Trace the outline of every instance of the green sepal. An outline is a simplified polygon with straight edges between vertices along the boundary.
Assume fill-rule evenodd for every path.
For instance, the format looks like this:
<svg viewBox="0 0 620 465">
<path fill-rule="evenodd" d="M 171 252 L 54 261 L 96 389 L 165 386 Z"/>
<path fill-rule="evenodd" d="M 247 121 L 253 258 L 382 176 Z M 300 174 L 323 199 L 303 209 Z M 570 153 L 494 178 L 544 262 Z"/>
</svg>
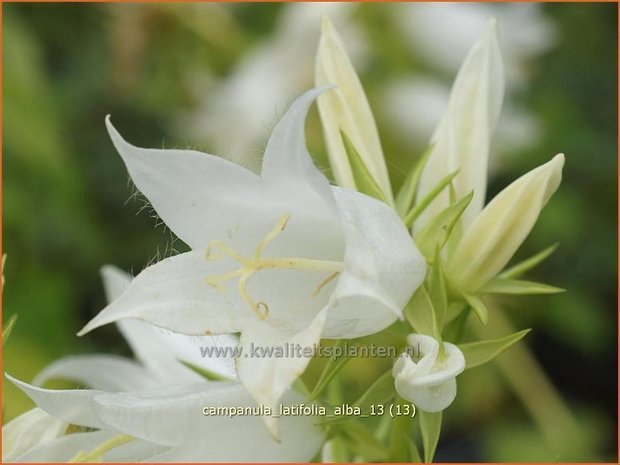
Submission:
<svg viewBox="0 0 620 465">
<path fill-rule="evenodd" d="M 330 358 L 327 362 L 317 382 L 309 396 L 308 401 L 314 401 L 319 396 L 334 377 L 351 359 L 350 357 L 341 357 L 337 359 Z M 336 346 L 339 346 L 343 344 L 343 340 L 339 340 Z"/>
<path fill-rule="evenodd" d="M 449 185 L 459 172 L 459 170 L 456 170 L 440 180 L 430 192 L 429 192 L 407 212 L 403 220 L 406 226 L 410 228 L 418 217 L 440 193 Z"/>
<path fill-rule="evenodd" d="M 442 416 L 442 412 L 433 413 L 421 411 L 419 411 L 418 414 L 424 452 L 424 463 L 431 463 L 435 454 L 438 443 L 441 430 Z"/>
<path fill-rule="evenodd" d="M 180 359 L 176 359 L 181 363 L 195 372 L 202 376 L 206 379 L 212 381 L 219 381 L 230 380 L 230 378 L 225 377 L 199 366 L 189 362 Z"/>
<path fill-rule="evenodd" d="M 560 288 L 545 284 L 531 281 L 520 280 L 512 279 L 494 278 L 477 292 L 484 294 L 505 294 L 528 295 L 551 294 L 565 292 L 565 289 Z"/>
<path fill-rule="evenodd" d="M 434 307 L 425 285 L 418 288 L 405 307 L 404 312 L 405 317 L 409 323 L 417 333 L 432 335 L 438 331 L 435 315 Z"/>
<path fill-rule="evenodd" d="M 357 190 L 360 192 L 375 198 L 387 204 L 390 204 L 382 190 L 374 178 L 348 135 L 340 128 L 340 133 L 347 156 Z"/>
<path fill-rule="evenodd" d="M 409 172 L 406 178 L 398 192 L 395 202 L 396 211 L 403 218 L 411 208 L 415 201 L 417 189 L 421 175 L 423 171 L 429 156 L 433 148 L 433 145 L 429 145 L 413 168 Z"/>
<path fill-rule="evenodd" d="M 474 312 L 478 317 L 483 324 L 486 325 L 488 320 L 488 310 L 482 299 L 476 296 L 468 294 L 464 294 L 463 296 L 467 302 Z"/>
<path fill-rule="evenodd" d="M 463 344 L 459 344 L 458 347 L 463 353 L 466 363 L 466 369 L 474 368 L 488 362 L 496 357 L 511 346 L 520 340 L 532 330 L 526 329 L 512 334 L 503 338 L 498 339 L 481 341 Z"/>
<path fill-rule="evenodd" d="M 531 257 L 507 269 L 497 276 L 504 279 L 516 278 L 522 275 L 528 271 L 534 268 L 548 257 L 558 248 L 559 244 L 556 243 Z"/>
<path fill-rule="evenodd" d="M 395 396 L 394 383 L 391 370 L 388 370 L 373 383 L 352 405 L 354 407 L 359 407 L 363 414 L 370 410 L 370 405 L 382 405 L 386 403 Z M 342 416 L 337 418 L 327 418 L 316 423 L 319 425 L 329 425 L 352 419 L 353 417 Z"/>
<path fill-rule="evenodd" d="M 455 226 L 473 197 L 473 191 L 456 202 L 455 202 L 435 216 L 415 237 L 415 242 L 421 252 L 427 260 L 432 261 L 434 252 L 438 247 L 441 251 L 447 242 Z"/>
<path fill-rule="evenodd" d="M 434 336 L 440 343 L 442 340 L 441 335 L 448 308 L 448 302 L 445 275 L 444 276 L 440 254 L 440 250 L 436 249 L 432 267 L 428 281 L 428 286 L 429 296 L 434 308 L 435 328 Z"/>
</svg>

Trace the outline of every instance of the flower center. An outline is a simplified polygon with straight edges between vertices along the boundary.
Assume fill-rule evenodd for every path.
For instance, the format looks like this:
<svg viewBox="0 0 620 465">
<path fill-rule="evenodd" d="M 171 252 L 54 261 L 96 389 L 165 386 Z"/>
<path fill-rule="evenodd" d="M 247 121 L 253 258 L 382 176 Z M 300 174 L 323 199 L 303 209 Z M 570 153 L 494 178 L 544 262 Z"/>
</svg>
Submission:
<svg viewBox="0 0 620 465">
<path fill-rule="evenodd" d="M 262 257 L 263 251 L 268 244 L 284 231 L 291 215 L 287 213 L 280 218 L 275 227 L 258 242 L 252 257 L 244 257 L 220 241 L 216 240 L 208 244 L 206 254 L 206 260 L 217 260 L 227 255 L 240 263 L 241 267 L 229 272 L 217 275 L 209 276 L 204 280 L 211 286 L 221 291 L 227 290 L 220 283 L 239 277 L 237 287 L 242 298 L 259 318 L 266 319 L 269 313 L 269 306 L 263 301 L 256 302 L 249 293 L 246 286 L 248 279 L 257 271 L 267 269 L 286 269 L 303 271 L 330 272 L 331 274 L 318 285 L 312 296 L 317 295 L 323 287 L 335 278 L 343 270 L 344 264 L 340 261 L 320 260 L 292 257 Z"/>
</svg>

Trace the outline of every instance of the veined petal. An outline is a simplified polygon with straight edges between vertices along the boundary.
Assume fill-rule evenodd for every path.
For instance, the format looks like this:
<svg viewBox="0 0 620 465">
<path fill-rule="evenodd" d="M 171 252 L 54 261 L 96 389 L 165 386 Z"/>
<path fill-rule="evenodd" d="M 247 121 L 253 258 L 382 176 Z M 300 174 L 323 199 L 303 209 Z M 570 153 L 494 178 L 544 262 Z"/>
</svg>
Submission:
<svg viewBox="0 0 620 465">
<path fill-rule="evenodd" d="M 278 402 L 283 394 L 288 390 L 293 382 L 304 372 L 314 353 L 315 346 L 319 343 L 326 316 L 327 308 L 324 308 L 309 325 L 300 332 L 291 336 L 284 335 L 267 323 L 258 324 L 246 329 L 241 336 L 241 343 L 245 355 L 236 359 L 236 365 L 240 380 L 259 404 L 267 406 L 274 410 L 278 410 Z M 274 438 L 279 438 L 279 433 L 277 419 L 270 416 L 263 417 L 267 427 Z"/>
<path fill-rule="evenodd" d="M 124 140 L 106 117 L 106 125 L 115 147 L 123 159 L 133 182 L 146 197 L 169 228 L 182 240 L 194 249 L 204 248 L 210 240 L 220 239 L 237 233 L 242 235 L 252 230 L 251 221 L 273 203 L 273 198 L 266 200 L 270 195 L 260 177 L 248 170 L 219 157 L 191 150 L 177 150 L 145 149 L 134 146 Z"/>
<path fill-rule="evenodd" d="M 306 92 L 295 100 L 274 129 L 268 142 L 263 160 L 261 175 L 265 181 L 278 183 L 288 189 L 299 190 L 300 186 L 307 186 L 319 196 L 324 208 L 330 208 L 336 213 L 334 198 L 329 183 L 325 177 L 314 164 L 307 150 L 304 130 L 306 117 L 310 106 L 319 95 L 329 90 L 331 86 L 324 86 Z"/>
<path fill-rule="evenodd" d="M 203 415 L 204 407 L 229 407 L 240 408 L 257 406 L 241 384 L 234 382 L 214 382 L 206 384 L 181 385 L 140 393 L 109 394 L 97 397 L 97 411 L 102 419 L 119 430 L 131 435 L 161 444 L 174 446 L 172 450 L 151 460 L 156 461 L 178 460 L 187 461 L 283 461 L 308 460 L 319 450 L 322 439 L 322 431 L 312 424 L 317 420 L 309 416 L 282 418 L 283 426 L 282 442 L 278 444 L 268 434 L 259 415 Z M 282 401 L 287 404 L 301 403 L 303 398 L 290 392 Z"/>
<path fill-rule="evenodd" d="M 248 170 L 216 156 L 189 150 L 162 150 L 138 148 L 125 141 L 106 118 L 106 123 L 113 142 L 124 161 L 134 183 L 147 198 L 168 227 L 193 249 L 205 249 L 208 243 L 216 240 L 225 241 L 242 253 L 249 253 L 257 242 L 268 232 L 284 213 L 289 213 L 300 224 L 300 218 L 312 219 L 313 223 L 327 229 L 336 221 L 331 194 L 326 179 L 313 165 L 305 147 L 304 128 L 305 116 L 310 104 L 323 89 L 317 89 L 308 92 L 296 100 L 277 126 L 270 140 L 265 157 L 262 178 Z M 308 240 L 312 241 L 312 235 L 308 235 Z"/>
<path fill-rule="evenodd" d="M 94 397 L 103 392 L 94 390 L 53 390 L 40 388 L 16 379 L 9 375 L 5 374 L 8 380 L 14 384 L 36 403 L 38 407 L 53 416 L 67 423 L 95 428 L 108 429 L 107 425 L 98 420 L 92 408 L 92 402 Z"/>
<path fill-rule="evenodd" d="M 207 261 L 202 251 L 192 251 L 167 258 L 147 268 L 138 275 L 121 297 L 111 303 L 86 325 L 77 335 L 82 335 L 100 326 L 125 318 L 136 318 L 144 320 L 157 326 L 190 335 L 203 335 L 207 333 L 233 333 L 239 331 L 254 315 L 245 308 L 239 294 L 232 292 L 228 293 L 219 291 L 208 284 L 205 279 L 210 275 L 224 273 L 230 270 L 224 262 Z"/>
<path fill-rule="evenodd" d="M 225 378 L 236 379 L 233 356 L 234 350 L 238 343 L 238 337 L 225 334 L 214 336 L 190 336 L 173 332 L 153 325 L 141 320 L 128 318 L 117 321 L 117 325 L 128 342 L 137 358 L 147 367 L 169 383 L 194 382 L 202 380 L 202 376 L 180 362 L 187 362 Z M 218 357 L 202 357 L 202 353 L 207 347 L 217 349 Z"/>
<path fill-rule="evenodd" d="M 161 384 L 161 380 L 153 373 L 131 360 L 120 356 L 97 354 L 99 355 L 81 355 L 65 357 L 50 364 L 35 377 L 33 384 L 40 386 L 50 379 L 63 379 L 75 381 L 95 389 L 111 392 L 137 390 L 155 387 Z"/>
<path fill-rule="evenodd" d="M 67 428 L 67 423 L 51 416 L 39 408 L 35 407 L 12 420 L 3 426 L 2 431 L 2 462 L 8 462 L 15 461 L 16 458 L 38 445 L 55 438 L 63 434 Z"/>
<path fill-rule="evenodd" d="M 340 38 L 327 17 L 322 18 L 322 32 L 316 59 L 316 84 L 320 86 L 327 84 L 337 84 L 338 88 L 319 97 L 318 105 L 332 170 L 337 182 L 340 186 L 356 190 L 355 183 L 340 133 L 341 129 L 349 136 L 364 162 L 387 198 L 393 201 L 390 181 L 383 154 L 375 121 L 362 86 Z"/>
<path fill-rule="evenodd" d="M 490 140 L 500 113 L 504 91 L 504 71 L 497 36 L 496 20 L 492 20 L 483 35 L 471 49 L 458 73 L 451 92 L 447 110 L 434 133 L 431 143 L 433 147 L 419 182 L 418 196 L 422 197 L 433 189 L 443 177 L 456 170 L 460 170 L 454 181 L 456 198 L 461 198 L 473 190 L 474 197 L 465 211 L 461 220 L 465 231 L 482 209 L 485 200 L 488 156 Z M 445 190 L 429 205 L 416 221 L 415 230 L 420 231 L 430 219 L 449 206 L 449 194 Z"/>
<path fill-rule="evenodd" d="M 426 263 L 414 244 L 408 232 L 393 210 L 381 202 L 359 193 L 340 188 L 334 188 L 334 193 L 345 226 L 346 247 L 345 256 L 345 270 L 339 278 L 336 289 L 331 297 L 330 306 L 324 332 L 324 337 L 337 338 L 353 338 L 375 333 L 388 326 L 397 318 L 402 316 L 402 309 L 418 286 L 423 282 L 426 269 Z"/>
<path fill-rule="evenodd" d="M 474 293 L 504 268 L 532 229 L 541 211 L 560 184 L 564 162 L 564 155 L 558 154 L 550 161 L 522 176 L 503 190 L 487 205 L 459 242 L 446 270 L 451 282 L 460 292 Z"/>
<path fill-rule="evenodd" d="M 154 373 L 165 379 L 172 380 L 176 383 L 201 381 L 202 377 L 179 361 L 185 361 L 226 378 L 236 378 L 232 353 L 228 356 L 207 358 L 201 356 L 201 347 L 236 347 L 238 341 L 236 337 L 228 335 L 212 336 L 189 336 L 176 333 L 156 327 L 146 322 L 135 319 L 124 319 L 117 322 L 119 329 L 135 355 L 142 363 Z M 131 276 L 115 266 L 107 265 L 100 269 L 109 303 L 117 299 L 131 283 Z M 90 387 L 106 390 L 116 390 L 94 386 Z"/>
</svg>

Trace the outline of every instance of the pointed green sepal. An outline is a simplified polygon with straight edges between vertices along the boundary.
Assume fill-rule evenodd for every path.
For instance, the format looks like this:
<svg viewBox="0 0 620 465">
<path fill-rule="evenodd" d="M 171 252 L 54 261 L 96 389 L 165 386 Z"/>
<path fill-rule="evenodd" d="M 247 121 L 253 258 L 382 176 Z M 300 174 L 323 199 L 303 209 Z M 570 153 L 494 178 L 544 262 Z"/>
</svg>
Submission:
<svg viewBox="0 0 620 465">
<path fill-rule="evenodd" d="M 441 429 L 442 417 L 443 412 L 433 413 L 421 411 L 418 413 L 424 451 L 424 463 L 431 463 L 435 454 L 439 439 Z"/>
<path fill-rule="evenodd" d="M 476 296 L 472 295 L 464 294 L 465 299 L 474 312 L 479 318 L 484 325 L 486 325 L 488 320 L 488 310 L 482 299 Z"/>
<path fill-rule="evenodd" d="M 488 362 L 496 357 L 511 346 L 520 340 L 532 330 L 526 329 L 512 334 L 503 338 L 462 344 L 457 345 L 463 353 L 466 361 L 466 369 L 474 368 Z"/>
<path fill-rule="evenodd" d="M 560 288 L 541 283 L 530 281 L 511 279 L 494 278 L 482 288 L 479 292 L 483 294 L 506 294 L 527 295 L 550 294 L 565 292 L 565 289 Z"/>
<path fill-rule="evenodd" d="M 358 191 L 389 204 L 388 200 L 361 157 L 358 151 L 349 137 L 341 128 L 340 133 L 350 166 L 355 184 Z"/>
<path fill-rule="evenodd" d="M 397 213 L 403 218 L 413 205 L 415 201 L 419 180 L 434 145 L 429 145 L 415 165 L 410 171 L 398 192 L 395 203 Z"/>
<path fill-rule="evenodd" d="M 410 228 L 418 217 L 430 204 L 453 180 L 460 171 L 456 170 L 440 180 L 435 187 L 410 209 L 403 220 L 406 226 Z"/>
<path fill-rule="evenodd" d="M 516 278 L 539 265 L 543 261 L 547 258 L 558 248 L 559 244 L 556 243 L 531 257 L 509 268 L 498 275 L 501 278 L 509 279 L 510 278 Z"/>
<path fill-rule="evenodd" d="M 437 215 L 416 235 L 415 242 L 422 254 L 423 254 L 430 262 L 437 247 L 441 251 L 450 237 L 456 224 L 471 201 L 473 197 L 473 191 L 456 202 L 452 204 Z"/>
<path fill-rule="evenodd" d="M 330 358 L 326 364 L 320 376 L 309 397 L 308 401 L 314 401 L 324 390 L 329 383 L 334 377 L 346 364 L 352 358 L 348 357 L 341 357 L 336 359 Z M 340 346 L 344 343 L 341 339 L 336 346 Z"/>
</svg>

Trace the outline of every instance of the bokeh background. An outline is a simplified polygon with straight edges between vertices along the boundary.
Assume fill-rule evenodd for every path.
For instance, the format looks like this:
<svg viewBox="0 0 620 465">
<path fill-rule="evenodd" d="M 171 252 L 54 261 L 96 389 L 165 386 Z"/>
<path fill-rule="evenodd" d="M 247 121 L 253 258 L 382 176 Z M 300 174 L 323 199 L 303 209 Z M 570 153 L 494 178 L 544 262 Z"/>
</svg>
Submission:
<svg viewBox="0 0 620 465">
<path fill-rule="evenodd" d="M 563 151 L 567 157 L 564 181 L 517 257 L 526 257 L 558 241 L 561 247 L 530 277 L 568 289 L 568 293 L 500 301 L 507 322 L 517 328 L 534 327 L 521 351 L 504 353 L 500 363 L 473 370 L 460 377 L 458 401 L 446 413 L 438 461 L 617 460 L 617 160 L 616 135 L 617 5 L 610 4 L 3 4 L 3 252 L 8 254 L 3 295 L 3 322 L 16 313 L 19 319 L 3 351 L 3 370 L 27 381 L 50 361 L 67 354 L 100 352 L 128 354 L 128 349 L 112 325 L 80 339 L 74 334 L 105 304 L 98 269 L 108 262 L 137 273 L 150 262 L 184 249 L 158 221 L 134 190 L 103 126 L 104 115 L 111 114 L 118 129 L 134 144 L 155 147 L 191 147 L 222 155 L 256 170 L 269 130 L 294 97 L 311 86 L 320 15 L 327 13 L 343 35 L 375 111 L 392 179 L 398 185 L 427 143 L 446 103 L 449 87 L 464 56 L 490 17 L 497 16 L 508 77 L 507 99 L 493 145 L 489 196 L 518 176 Z M 3 421 L 9 420 L 31 406 L 31 402 L 3 379 Z M 308 144 L 319 165 L 329 174 L 315 109 L 307 122 Z M 349 383 L 367 384 L 377 373 L 370 365 L 348 371 Z"/>
</svg>

